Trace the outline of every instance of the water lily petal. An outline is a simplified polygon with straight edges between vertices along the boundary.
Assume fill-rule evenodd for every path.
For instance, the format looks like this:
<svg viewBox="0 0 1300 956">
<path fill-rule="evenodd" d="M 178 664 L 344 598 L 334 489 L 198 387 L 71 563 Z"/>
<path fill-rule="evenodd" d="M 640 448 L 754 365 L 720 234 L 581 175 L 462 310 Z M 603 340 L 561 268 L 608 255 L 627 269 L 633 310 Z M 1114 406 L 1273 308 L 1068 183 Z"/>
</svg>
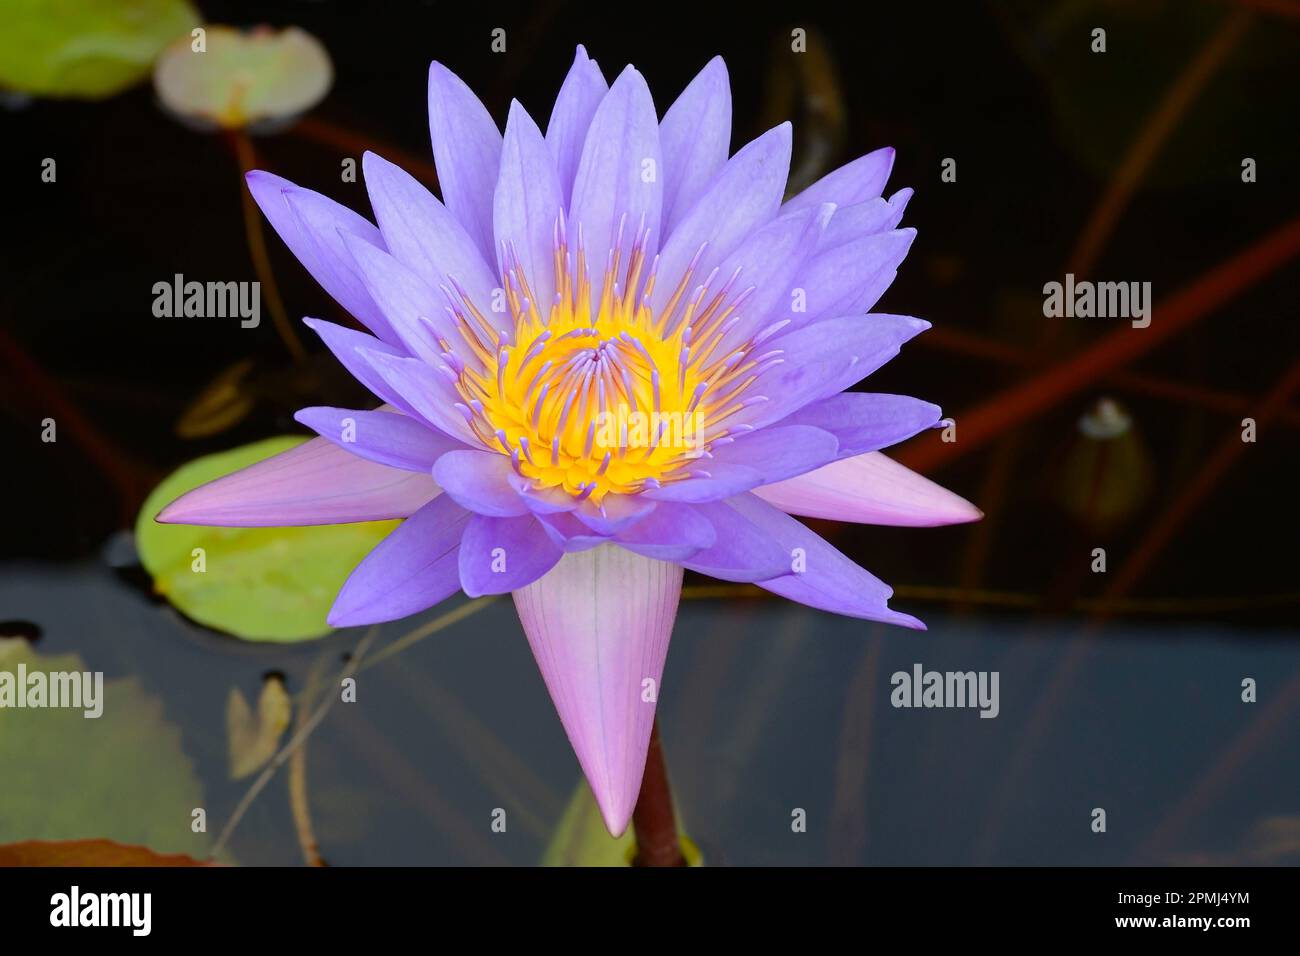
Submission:
<svg viewBox="0 0 1300 956">
<path fill-rule="evenodd" d="M 760 431 L 760 435 L 787 425 L 805 425 L 828 431 L 837 438 L 839 447 L 835 458 L 852 457 L 893 445 L 938 424 L 943 416 L 939 406 L 912 397 L 879 393 L 857 393 L 845 392 L 811 403 L 783 420 L 776 426 Z"/>
<path fill-rule="evenodd" d="M 746 465 L 730 463 L 718 463 L 702 458 L 692 471 L 693 477 L 671 482 L 659 488 L 654 488 L 641 492 L 642 496 L 652 500 L 697 503 L 716 501 L 755 487 L 764 481 L 763 473 Z"/>
<path fill-rule="evenodd" d="M 614 537 L 619 545 L 644 556 L 663 560 L 680 562 L 715 544 L 718 535 L 711 522 L 692 505 L 661 501 L 652 513 Z"/>
<path fill-rule="evenodd" d="M 451 452 L 442 456 L 433 468 L 434 479 L 444 491 L 464 507 L 475 513 L 493 517 L 512 517 L 530 513 L 527 505 L 510 483 L 509 476 L 514 474 L 510 460 L 504 455 L 486 451 L 464 450 Z"/>
<path fill-rule="evenodd" d="M 561 559 L 564 550 L 547 536 L 538 520 L 531 515 L 506 518 L 476 515 L 469 520 L 461 541 L 458 561 L 461 587 L 469 597 L 505 593 L 531 584 L 548 571 Z"/>
<path fill-rule="evenodd" d="M 735 320 L 724 335 L 715 354 L 724 356 L 741 347 L 776 323 L 788 322 L 803 317 L 794 311 L 795 299 L 792 289 L 807 260 L 814 252 L 834 208 L 828 204 L 782 216 L 752 234 L 719 265 L 719 276 L 728 278 L 738 272 L 739 278 L 733 291 L 750 290 Z M 758 351 L 762 355 L 776 346 L 764 343 Z M 790 329 L 786 328 L 779 335 L 788 335 Z"/>
<path fill-rule="evenodd" d="M 852 386 L 899 353 L 901 345 L 929 327 L 929 323 L 912 317 L 881 314 L 823 319 L 778 337 L 763 346 L 765 351 L 780 352 L 781 363 L 759 374 L 750 391 L 768 399 L 741 410 L 731 420 L 731 424 L 748 424 L 756 428 L 778 421 L 812 402 L 840 392 Z"/>
<path fill-rule="evenodd" d="M 498 173 L 503 138 L 487 110 L 464 82 L 436 60 L 430 67 L 428 93 L 430 128 L 435 164 L 444 203 L 474 240 L 480 253 L 490 262 L 494 257 L 492 226 L 492 204 Z"/>
<path fill-rule="evenodd" d="M 415 272 L 388 253 L 356 240 L 344 240 L 370 295 L 383 313 L 404 351 L 428 363 L 443 364 L 438 339 L 453 334 L 445 317 L 446 299 Z"/>
<path fill-rule="evenodd" d="M 385 342 L 396 344 L 397 338 L 355 271 L 352 258 L 344 249 L 341 234 L 350 234 L 383 250 L 383 237 L 375 226 L 351 210 L 325 197 L 261 170 L 247 172 L 246 183 L 257 204 L 281 238 L 317 282 L 348 312 Z"/>
<path fill-rule="evenodd" d="M 734 582 L 759 582 L 788 573 L 792 566 L 793 556 L 789 547 L 732 506 L 742 495 L 727 500 L 694 506 L 697 512 L 711 523 L 715 532 L 715 543 L 682 561 L 683 566 L 718 579 Z"/>
<path fill-rule="evenodd" d="M 728 73 L 723 59 L 716 55 L 692 80 L 666 112 L 660 125 L 660 137 L 664 161 L 663 236 L 669 236 L 677 224 L 692 208 L 716 172 L 726 163 L 729 152 L 732 108 Z M 786 169 L 789 157 L 787 145 Z"/>
<path fill-rule="evenodd" d="M 832 463 L 807 474 L 755 489 L 754 494 L 785 512 L 814 518 L 893 526 L 927 527 L 969 522 L 982 518 L 982 512 L 966 500 L 878 452 L 869 452 Z"/>
<path fill-rule="evenodd" d="M 850 316 L 864 313 L 874 305 L 892 282 L 915 237 L 916 229 L 907 228 L 865 236 L 844 242 L 830 249 L 819 252 L 806 262 L 793 282 L 795 286 L 804 290 L 805 311 L 791 327 L 806 325 L 830 316 Z"/>
<path fill-rule="evenodd" d="M 815 182 L 785 204 L 782 210 L 789 211 L 829 202 L 841 206 L 853 205 L 880 196 L 891 172 L 895 157 L 895 150 L 891 147 L 884 147 L 858 158 L 838 168 Z"/>
<path fill-rule="evenodd" d="M 408 517 L 440 493 L 429 474 L 418 474 L 367 461 L 342 449 L 325 438 L 317 438 L 190 491 L 163 509 L 155 519 L 163 523 L 229 527 L 268 527 L 337 524 Z"/>
<path fill-rule="evenodd" d="M 582 45 L 578 45 L 574 61 L 561 87 L 550 116 L 545 138 L 554 158 L 565 205 L 570 202 L 573 183 L 588 129 L 597 107 L 608 91 L 608 86 L 596 62 L 590 58 Z"/>
<path fill-rule="evenodd" d="M 662 674 L 681 590 L 682 570 L 677 564 L 647 558 L 618 547 L 609 545 L 566 555 L 545 576 L 514 593 L 515 604 L 529 642 L 562 723 L 611 834 L 619 835 L 626 829 L 638 797 Z"/>
<path fill-rule="evenodd" d="M 762 473 L 765 483 L 780 480 L 810 471 L 836 459 L 839 449 L 839 442 L 834 434 L 820 427 L 802 423 L 784 423 L 740 436 L 733 442 L 715 447 L 711 458 L 702 466 L 710 470 L 718 463 L 743 465 Z"/>
<path fill-rule="evenodd" d="M 707 185 L 699 199 L 680 216 L 676 226 L 663 244 L 655 285 L 651 293 L 651 307 L 659 315 L 676 293 L 680 280 L 697 255 L 691 285 L 684 291 L 687 298 L 709 275 L 710 271 L 758 228 L 770 222 L 778 210 L 788 174 L 791 151 L 791 126 L 784 122 L 744 146 Z M 719 275 L 723 282 L 731 274 L 720 269 Z M 747 274 L 741 281 L 746 285 L 754 280 Z"/>
<path fill-rule="evenodd" d="M 605 496 L 598 507 L 588 499 L 572 512 L 581 522 L 598 534 L 603 535 L 613 535 L 628 528 L 643 518 L 655 509 L 657 503 L 653 500 L 638 496 L 613 493 Z"/>
<path fill-rule="evenodd" d="M 604 265 L 608 251 L 614 247 L 622 223 L 624 244 L 629 249 L 638 229 L 649 230 L 645 255 L 652 256 L 657 252 L 662 198 L 662 163 L 657 120 L 651 95 L 642 75 L 629 65 L 616 80 L 594 114 L 574 180 L 568 228 L 571 240 L 580 232 L 591 268 L 592 302 L 598 304 L 602 295 Z"/>
<path fill-rule="evenodd" d="M 363 350 L 360 354 L 363 360 L 367 361 L 394 394 L 400 395 L 412 414 L 454 439 L 470 446 L 481 447 L 482 443 L 469 426 L 465 414 L 455 405 L 462 400 L 444 366 L 432 366 L 417 359 L 398 356 L 385 352 Z"/>
<path fill-rule="evenodd" d="M 901 220 L 914 190 L 907 188 L 898 191 L 887 200 L 879 197 L 851 205 L 838 207 L 821 238 L 818 249 L 819 253 L 848 241 L 895 229 Z"/>
<path fill-rule="evenodd" d="M 354 570 L 342 587 L 326 621 L 333 627 L 355 626 L 399 619 L 429 608 L 460 590 L 457 553 L 461 536 L 471 515 L 446 496 L 439 496 L 413 514 L 380 543 Z"/>
<path fill-rule="evenodd" d="M 540 130 L 518 101 L 512 101 L 507 122 L 499 176 L 494 199 L 494 227 L 499 256 L 503 243 L 521 264 L 538 313 L 544 319 L 549 316 L 555 293 L 554 256 L 557 225 L 564 205 L 564 199 L 554 161 Z M 502 275 L 506 274 L 509 263 L 502 262 Z"/>
<path fill-rule="evenodd" d="M 435 289 L 461 287 L 479 309 L 487 308 L 498 282 L 491 265 L 496 261 L 495 254 L 486 259 L 464 225 L 427 189 L 410 174 L 374 153 L 363 154 L 363 169 L 366 187 L 389 252 L 407 267 L 417 272 Z M 441 316 L 445 303 L 440 303 L 438 312 Z"/>
<path fill-rule="evenodd" d="M 436 461 L 443 453 L 465 447 L 407 415 L 381 410 L 366 411 L 334 407 L 317 406 L 302 409 L 295 413 L 295 419 L 350 453 L 383 465 L 428 474 Z"/>
<path fill-rule="evenodd" d="M 796 520 L 751 493 L 730 500 L 725 507 L 732 508 L 773 539 L 788 553 L 796 556 L 795 571 L 782 576 L 757 582 L 759 586 L 794 601 L 833 613 L 923 630 L 926 626 L 914 617 L 889 609 L 887 603 L 893 592 L 889 586 L 857 565 L 819 536 Z"/>
</svg>

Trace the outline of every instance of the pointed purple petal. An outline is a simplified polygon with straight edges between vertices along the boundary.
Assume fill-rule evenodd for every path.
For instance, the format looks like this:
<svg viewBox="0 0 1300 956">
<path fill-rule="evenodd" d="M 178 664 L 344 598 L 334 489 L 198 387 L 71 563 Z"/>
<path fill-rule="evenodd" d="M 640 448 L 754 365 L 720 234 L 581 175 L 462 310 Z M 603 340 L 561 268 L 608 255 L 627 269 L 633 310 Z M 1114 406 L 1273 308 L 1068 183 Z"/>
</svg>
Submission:
<svg viewBox="0 0 1300 956">
<path fill-rule="evenodd" d="M 410 404 L 380 375 L 367 355 L 386 354 L 398 358 L 405 358 L 404 352 L 365 333 L 322 320 L 304 317 L 303 323 L 318 334 L 327 347 L 353 377 L 385 403 L 391 405 L 408 414 L 414 414 Z"/>
<path fill-rule="evenodd" d="M 650 257 L 657 251 L 661 210 L 663 172 L 656 115 L 651 95 L 642 75 L 630 66 L 623 71 L 597 109 L 590 125 L 575 178 L 569 217 L 569 235 L 574 238 L 580 229 L 591 274 L 593 304 L 600 302 L 606 256 L 613 247 L 622 221 L 624 240 L 629 246 L 636 230 L 643 227 L 650 232 L 645 251 Z"/>
<path fill-rule="evenodd" d="M 360 351 L 361 359 L 369 363 L 393 394 L 399 395 L 412 414 L 455 440 L 474 447 L 481 447 L 482 443 L 472 430 L 462 412 L 454 406 L 462 399 L 454 384 L 439 370 L 419 360 L 375 351 Z"/>
<path fill-rule="evenodd" d="M 784 418 L 810 403 L 848 389 L 897 355 L 901 345 L 929 327 L 929 323 L 912 317 L 880 314 L 822 320 L 776 338 L 763 345 L 764 350 L 781 351 L 782 363 L 759 375 L 750 388 L 752 394 L 767 396 L 769 400 L 744 409 L 733 417 L 732 422 L 748 424 L 758 428 Z"/>
<path fill-rule="evenodd" d="M 363 168 L 366 187 L 387 246 L 393 257 L 417 273 L 433 288 L 440 289 L 452 280 L 463 289 L 480 310 L 489 309 L 493 291 L 499 284 L 491 265 L 497 261 L 494 251 L 487 259 L 462 223 L 420 183 L 399 167 L 370 152 L 363 154 Z"/>
<path fill-rule="evenodd" d="M 763 475 L 765 484 L 807 472 L 836 459 L 840 444 L 833 434 L 819 427 L 796 423 L 784 423 L 741 436 L 733 442 L 717 447 L 705 467 L 711 469 L 718 463 L 743 465 L 754 469 Z"/>
<path fill-rule="evenodd" d="M 826 175 L 787 202 L 782 209 L 790 211 L 829 202 L 841 206 L 853 205 L 880 196 L 891 172 L 895 156 L 893 147 L 886 147 L 860 157 Z"/>
<path fill-rule="evenodd" d="M 836 458 L 852 457 L 893 445 L 938 424 L 943 416 L 939 406 L 912 397 L 879 393 L 861 393 L 845 392 L 811 403 L 770 428 L 757 432 L 762 435 L 781 426 L 794 425 L 812 426 L 830 432 L 839 442 Z"/>
<path fill-rule="evenodd" d="M 232 527 L 265 527 L 337 524 L 407 517 L 440 493 L 430 475 L 409 472 L 370 462 L 344 451 L 324 438 L 318 438 L 194 489 L 165 507 L 155 520 L 164 523 Z"/>
<path fill-rule="evenodd" d="M 446 300 L 418 274 L 387 253 L 355 240 L 345 240 L 345 244 L 367 289 L 387 320 L 404 351 L 428 363 L 442 364 L 439 336 L 446 339 L 449 332 L 445 311 Z"/>
<path fill-rule="evenodd" d="M 871 452 L 841 460 L 801 476 L 755 489 L 754 494 L 783 511 L 808 517 L 879 525 L 925 527 L 970 522 L 982 518 L 982 512 L 969 502 L 878 452 Z"/>
<path fill-rule="evenodd" d="M 774 322 L 802 318 L 791 310 L 796 300 L 791 290 L 796 278 L 815 249 L 834 207 L 827 205 L 783 215 L 749 236 L 719 267 L 719 275 L 729 277 L 739 269 L 738 289 L 754 288 L 740 311 L 741 318 L 723 338 L 718 352 L 723 355 L 746 344 L 750 339 Z"/>
<path fill-rule="evenodd" d="M 718 537 L 713 526 L 693 505 L 668 502 L 662 502 L 645 518 L 615 537 L 619 545 L 644 556 L 663 560 L 680 562 L 715 544 Z"/>
<path fill-rule="evenodd" d="M 755 487 L 763 483 L 765 477 L 756 469 L 740 464 L 715 462 L 705 459 L 699 465 L 700 471 L 708 474 L 670 482 L 660 487 L 641 492 L 641 496 L 651 500 L 696 503 L 716 501 Z"/>
<path fill-rule="evenodd" d="M 281 238 L 312 276 L 342 307 L 383 340 L 392 343 L 396 341 L 382 314 L 355 273 L 351 258 L 344 250 L 340 233 L 350 234 L 382 249 L 385 243 L 378 229 L 359 215 L 334 201 L 264 171 L 254 170 L 246 174 L 246 182 L 255 200 Z"/>
<path fill-rule="evenodd" d="M 614 546 L 605 546 L 566 556 L 545 577 L 514 593 L 516 608 L 558 714 L 611 834 L 619 835 L 626 829 L 638 796 L 665 661 L 681 589 L 682 571 L 678 565 L 646 558 Z"/>
<path fill-rule="evenodd" d="M 509 476 L 514 474 L 509 457 L 488 451 L 465 450 L 450 452 L 442 456 L 434 467 L 434 479 L 447 494 L 474 513 L 494 517 L 512 517 L 527 514 L 529 510 L 525 502 L 509 482 Z"/>
<path fill-rule="evenodd" d="M 598 534 L 603 535 L 614 535 L 629 528 L 654 510 L 656 506 L 656 501 L 644 497 L 618 494 L 610 494 L 605 496 L 599 506 L 594 505 L 590 500 L 584 501 L 573 513 L 581 522 Z"/>
<path fill-rule="evenodd" d="M 848 241 L 895 229 L 901 220 L 914 190 L 907 188 L 898 191 L 887 200 L 879 197 L 864 202 L 837 208 L 822 237 L 818 249 L 819 253 Z"/>
<path fill-rule="evenodd" d="M 486 109 L 465 83 L 436 60 L 430 67 L 428 96 L 431 137 L 436 169 L 444 203 L 474 240 L 480 253 L 490 262 L 494 257 L 492 234 L 492 199 L 498 174 L 502 142 L 501 134 Z"/>
<path fill-rule="evenodd" d="M 544 320 L 549 317 L 555 290 L 555 229 L 565 202 L 552 155 L 534 121 L 517 101 L 512 101 L 505 134 L 500 173 L 494 200 L 494 231 L 499 256 L 503 242 L 518 257 L 539 314 Z M 503 262 L 502 275 L 507 271 Z"/>
<path fill-rule="evenodd" d="M 438 458 L 444 453 L 465 447 L 446 436 L 429 428 L 412 417 L 393 411 L 375 410 L 367 411 L 333 407 L 318 406 L 301 409 L 294 415 L 295 419 L 350 453 L 376 463 L 427 475 Z"/>
<path fill-rule="evenodd" d="M 737 510 L 731 504 L 744 495 L 729 500 L 694 506 L 697 512 L 709 521 L 715 532 L 715 543 L 682 561 L 683 566 L 718 579 L 734 582 L 759 582 L 788 573 L 792 566 L 793 556 L 781 541 Z"/>
<path fill-rule="evenodd" d="M 833 613 L 924 630 L 924 624 L 915 618 L 888 608 L 887 603 L 893 592 L 889 586 L 857 565 L 819 536 L 796 520 L 751 494 L 746 494 L 733 499 L 724 506 L 732 508 L 770 537 L 795 558 L 794 571 L 782 576 L 757 582 L 760 587 L 803 604 Z"/>
<path fill-rule="evenodd" d="M 679 222 L 663 244 L 655 287 L 651 294 L 652 307 L 657 315 L 674 295 L 685 271 L 704 244 L 708 244 L 696 263 L 688 296 L 726 256 L 734 252 L 745 239 L 772 220 L 779 208 L 788 173 L 791 150 L 791 128 L 789 123 L 782 123 L 749 143 L 728 161 L 696 202 L 679 217 Z M 741 288 L 755 281 L 761 274 L 742 276 Z M 730 271 L 720 270 L 720 282 L 730 277 Z"/>
<path fill-rule="evenodd" d="M 459 556 L 459 575 L 462 588 L 469 597 L 505 593 L 531 584 L 555 566 L 565 552 L 547 536 L 538 520 L 531 515 L 504 518 L 473 515 L 461 540 Z"/>
<path fill-rule="evenodd" d="M 327 620 L 331 626 L 342 627 L 396 620 L 426 609 L 457 592 L 460 587 L 457 559 L 459 542 L 470 515 L 446 496 L 439 496 L 407 519 L 373 549 L 354 570 L 342 587 Z"/>
<path fill-rule="evenodd" d="M 608 86 L 595 61 L 589 58 L 584 47 L 579 45 L 572 65 L 560 89 L 549 120 L 545 138 L 554 158 L 565 205 L 570 202 L 573 183 L 588 129 L 597 107 L 608 91 Z"/>
<path fill-rule="evenodd" d="M 731 127 L 731 99 L 727 69 L 721 57 L 716 55 L 692 80 L 665 114 L 659 128 L 664 162 L 663 236 L 670 235 L 675 226 L 691 209 L 713 176 L 728 159 Z"/>
<path fill-rule="evenodd" d="M 915 237 L 916 229 L 906 228 L 866 236 L 845 242 L 811 257 L 800 270 L 792 284 L 805 292 L 805 312 L 797 317 L 796 326 L 803 326 L 827 317 L 863 314 L 872 307 L 892 282 Z"/>
</svg>

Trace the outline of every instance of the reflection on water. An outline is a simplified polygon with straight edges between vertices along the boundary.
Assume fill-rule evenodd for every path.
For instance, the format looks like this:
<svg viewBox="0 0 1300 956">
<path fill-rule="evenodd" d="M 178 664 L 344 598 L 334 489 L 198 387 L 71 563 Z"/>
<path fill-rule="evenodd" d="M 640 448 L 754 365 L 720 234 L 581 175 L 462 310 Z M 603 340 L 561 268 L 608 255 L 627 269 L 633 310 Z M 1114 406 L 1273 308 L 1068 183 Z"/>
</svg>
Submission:
<svg viewBox="0 0 1300 956">
<path fill-rule="evenodd" d="M 772 600 L 684 601 L 659 701 L 664 743 L 685 823 L 712 862 L 728 864 L 1081 864 L 1208 861 L 1293 862 L 1300 792 L 1295 723 L 1270 721 L 1300 667 L 1295 632 L 1238 634 L 1221 627 L 1114 624 L 1074 656 L 1079 625 L 1007 619 L 960 620 L 916 606 L 931 626 L 928 633 L 889 630 Z M 536 863 L 580 776 L 508 600 L 499 601 L 359 673 L 356 703 L 337 703 L 310 739 L 306 764 L 308 803 L 322 854 L 331 864 Z M 254 699 L 265 673 L 279 671 L 298 695 L 317 661 L 337 675 L 360 630 L 293 647 L 248 645 L 198 628 L 99 564 L 83 564 L 73 572 L 18 565 L 3 569 L 0 600 L 5 616 L 39 624 L 41 655 L 75 654 L 109 681 L 135 675 L 141 696 L 162 704 L 130 729 L 139 747 L 157 746 L 162 725 L 173 724 L 202 795 L 212 835 L 221 829 L 251 781 L 228 781 L 225 703 L 232 686 Z M 0 789 L 0 842 L 39 836 L 130 838 L 157 828 L 168 807 L 120 802 L 106 832 L 81 832 L 77 820 L 105 817 L 76 803 L 137 792 L 128 767 L 78 761 L 73 748 L 64 760 L 41 760 L 46 809 L 23 807 L 25 818 L 45 812 L 50 830 L 10 832 L 20 793 Z M 284 768 L 254 802 L 230 841 L 230 857 L 246 865 L 300 863 Z M 978 708 L 894 708 L 892 674 L 922 671 L 998 672 L 998 717 L 981 720 Z M 172 786 L 176 846 L 188 841 L 192 793 Z M 369 656 L 433 616 L 385 625 Z M 1242 703 L 1242 679 L 1257 681 L 1259 702 Z M 113 713 L 112 698 L 102 721 L 140 720 L 140 713 Z M 506 810 L 506 833 L 490 829 L 496 808 Z M 1106 810 L 1106 832 L 1091 830 L 1096 807 Z"/>
</svg>

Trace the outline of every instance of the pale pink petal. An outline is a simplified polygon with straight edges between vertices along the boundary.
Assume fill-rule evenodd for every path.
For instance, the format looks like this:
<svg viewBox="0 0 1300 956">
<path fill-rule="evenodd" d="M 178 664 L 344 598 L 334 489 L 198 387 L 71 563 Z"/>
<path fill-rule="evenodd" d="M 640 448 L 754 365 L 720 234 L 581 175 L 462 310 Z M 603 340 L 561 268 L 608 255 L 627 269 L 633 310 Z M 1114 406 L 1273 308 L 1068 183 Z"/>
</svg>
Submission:
<svg viewBox="0 0 1300 956">
<path fill-rule="evenodd" d="M 637 555 L 611 544 L 567 555 L 541 579 L 512 593 L 527 637 L 563 725 L 597 801 L 609 832 L 617 836 L 626 829 L 638 796 L 662 673 L 681 590 L 682 570 L 678 565 Z"/>
<path fill-rule="evenodd" d="M 165 523 L 231 527 L 263 527 L 337 524 L 408 517 L 440 493 L 429 474 L 406 471 L 362 459 L 324 438 L 317 438 L 192 490 L 165 507 L 155 520 Z"/>
<path fill-rule="evenodd" d="M 944 525 L 974 521 L 982 517 L 982 512 L 969 502 L 878 452 L 870 452 L 834 462 L 802 475 L 754 489 L 755 494 L 787 513 L 809 517 L 868 524 L 921 527 Z"/>
</svg>

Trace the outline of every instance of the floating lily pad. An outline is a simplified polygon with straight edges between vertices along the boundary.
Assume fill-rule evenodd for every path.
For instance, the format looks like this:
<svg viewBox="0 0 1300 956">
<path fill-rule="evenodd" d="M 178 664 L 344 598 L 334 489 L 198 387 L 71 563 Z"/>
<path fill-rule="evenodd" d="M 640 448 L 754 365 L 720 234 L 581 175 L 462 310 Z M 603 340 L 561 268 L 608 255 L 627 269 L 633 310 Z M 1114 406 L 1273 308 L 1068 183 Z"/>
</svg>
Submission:
<svg viewBox="0 0 1300 956">
<path fill-rule="evenodd" d="M 5 7 L 0 35 L 0 86 L 40 96 L 100 99 L 116 94 L 146 77 L 161 49 L 179 36 L 188 39 L 191 29 L 201 22 L 197 11 L 185 0 L 59 0 L 9 0 Z"/>
<path fill-rule="evenodd" d="M 180 730 L 167 721 L 162 702 L 132 677 L 103 681 L 100 717 L 87 718 L 84 708 L 8 706 L 0 710 L 0 845 L 28 841 L 109 840 L 122 844 L 147 847 L 158 853 L 182 853 L 201 860 L 209 855 L 209 834 L 192 832 L 193 810 L 205 807 L 203 789 L 182 746 Z M 0 673 L 21 674 L 86 671 L 78 655 L 40 656 L 21 638 L 0 638 Z"/>
<path fill-rule="evenodd" d="M 285 435 L 198 459 L 179 468 L 151 493 L 138 516 L 135 529 L 137 549 L 157 591 L 194 621 L 248 640 L 290 642 L 322 636 L 331 630 L 326 621 L 327 613 L 349 573 L 399 522 L 391 521 L 295 528 L 223 528 L 157 524 L 153 519 L 164 506 L 192 488 L 299 445 L 307 439 Z"/>
<path fill-rule="evenodd" d="M 575 790 L 543 855 L 541 865 L 551 867 L 573 866 L 590 867 L 625 867 L 631 865 L 636 855 L 636 845 L 631 825 L 619 838 L 612 837 L 607 830 L 598 806 L 588 784 L 582 780 Z M 680 830 L 680 821 L 678 829 L 683 853 L 689 866 L 703 866 L 703 856 L 692 840 Z"/>
<path fill-rule="evenodd" d="M 329 54 L 317 39 L 295 26 L 280 31 L 264 26 L 245 32 L 226 26 L 206 25 L 201 52 L 189 37 L 176 41 L 159 56 L 154 73 L 154 86 L 165 108 L 183 121 L 234 129 L 262 121 L 286 121 L 312 107 L 324 97 L 332 84 L 333 72 Z"/>
</svg>

